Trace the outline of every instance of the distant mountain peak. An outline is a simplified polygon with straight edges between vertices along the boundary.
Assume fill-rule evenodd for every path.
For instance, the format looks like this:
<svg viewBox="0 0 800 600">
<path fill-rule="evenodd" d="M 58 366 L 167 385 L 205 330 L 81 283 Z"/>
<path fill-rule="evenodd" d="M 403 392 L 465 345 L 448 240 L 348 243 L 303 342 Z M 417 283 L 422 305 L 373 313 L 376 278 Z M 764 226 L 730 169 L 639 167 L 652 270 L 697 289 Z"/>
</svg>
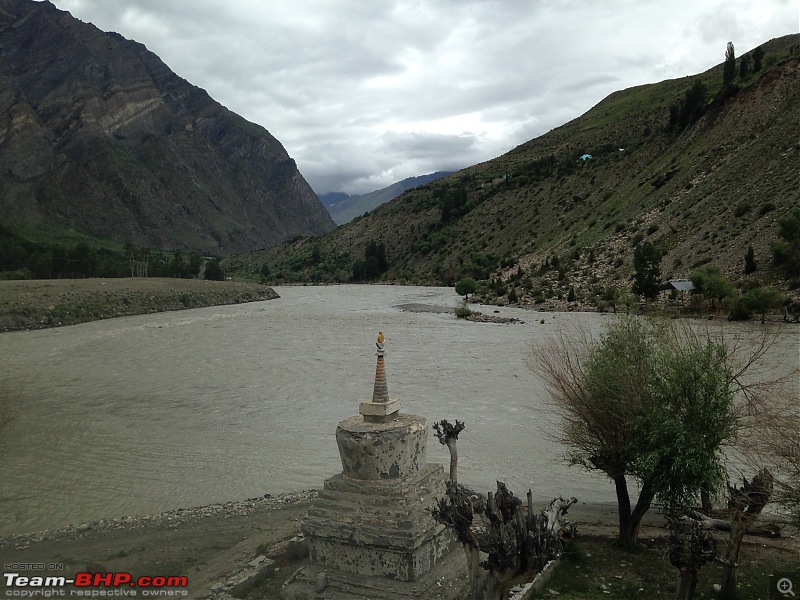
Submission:
<svg viewBox="0 0 800 600">
<path fill-rule="evenodd" d="M 326 207 L 337 225 L 341 225 L 350 221 L 356 217 L 373 210 L 379 206 L 395 198 L 408 190 L 446 176 L 452 173 L 442 171 L 419 176 L 410 177 L 386 187 L 363 195 L 351 195 L 341 192 L 335 192 L 324 194 L 319 198 Z"/>
</svg>

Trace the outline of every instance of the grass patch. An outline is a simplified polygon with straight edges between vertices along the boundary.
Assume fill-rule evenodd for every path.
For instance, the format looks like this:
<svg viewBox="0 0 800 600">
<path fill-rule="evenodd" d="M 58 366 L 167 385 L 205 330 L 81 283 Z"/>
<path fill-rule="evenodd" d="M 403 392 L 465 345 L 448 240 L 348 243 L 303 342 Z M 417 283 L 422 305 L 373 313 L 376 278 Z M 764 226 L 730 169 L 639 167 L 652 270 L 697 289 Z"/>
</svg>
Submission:
<svg viewBox="0 0 800 600">
<path fill-rule="evenodd" d="M 665 536 L 645 540 L 633 549 L 620 548 L 612 539 L 594 535 L 580 536 L 579 530 L 578 538 L 569 544 L 546 589 L 555 591 L 560 599 L 579 600 L 662 598 L 674 598 L 679 571 L 670 564 L 666 553 L 668 540 Z M 766 546 L 750 539 L 742 548 L 739 571 L 739 598 L 768 598 L 770 591 L 770 577 L 772 573 L 797 570 L 796 557 L 787 549 Z M 708 564 L 700 570 L 696 598 L 717 598 L 713 585 L 721 583 L 722 565 Z M 724 542 L 721 537 L 717 550 L 722 550 Z"/>
</svg>

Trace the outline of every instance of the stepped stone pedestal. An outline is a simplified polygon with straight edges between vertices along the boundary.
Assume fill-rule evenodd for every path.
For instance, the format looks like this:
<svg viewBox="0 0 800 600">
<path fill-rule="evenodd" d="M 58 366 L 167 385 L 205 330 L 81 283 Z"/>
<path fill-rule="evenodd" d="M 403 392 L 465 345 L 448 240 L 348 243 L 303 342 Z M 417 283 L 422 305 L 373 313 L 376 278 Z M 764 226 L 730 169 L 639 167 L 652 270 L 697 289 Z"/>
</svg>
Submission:
<svg viewBox="0 0 800 600">
<path fill-rule="evenodd" d="M 314 598 L 343 600 L 428 598 L 457 598 L 468 583 L 465 558 L 460 548 L 454 553 L 454 535 L 431 517 L 429 510 L 446 491 L 443 467 L 426 463 L 427 423 L 423 417 L 399 413 L 399 400 L 389 401 L 384 369 L 383 333 L 378 338 L 376 377 L 372 402 L 361 403 L 360 414 L 340 422 L 335 433 L 343 471 L 325 481 L 323 489 L 302 523 L 302 530 L 309 542 L 310 565 L 297 573 L 283 586 L 282 597 L 286 600 Z"/>
</svg>

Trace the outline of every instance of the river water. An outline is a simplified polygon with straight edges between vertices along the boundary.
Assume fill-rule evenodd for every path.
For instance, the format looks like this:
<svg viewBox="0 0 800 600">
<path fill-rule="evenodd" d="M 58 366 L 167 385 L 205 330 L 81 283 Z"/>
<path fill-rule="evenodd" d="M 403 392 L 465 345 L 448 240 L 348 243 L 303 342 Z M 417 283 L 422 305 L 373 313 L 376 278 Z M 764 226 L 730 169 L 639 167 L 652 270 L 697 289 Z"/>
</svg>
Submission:
<svg viewBox="0 0 800 600">
<path fill-rule="evenodd" d="M 402 411 L 425 416 L 430 423 L 443 418 L 467 423 L 459 444 L 459 473 L 461 482 L 487 490 L 500 478 L 518 495 L 532 488 L 537 501 L 568 494 L 590 502 L 614 502 L 613 486 L 605 478 L 565 465 L 563 448 L 551 438 L 556 431 L 541 379 L 524 365 L 527 349 L 566 329 L 582 329 L 597 335 L 610 315 L 537 313 L 521 309 L 482 307 L 482 312 L 522 318 L 525 324 L 482 324 L 457 320 L 451 312 L 412 312 L 399 307 L 415 303 L 431 309 L 455 307 L 459 300 L 451 288 L 392 286 L 277 287 L 280 300 L 120 318 L 49 330 L 0 334 L 4 387 L 13 394 L 15 421 L 4 429 L 0 443 L 0 535 L 278 493 L 320 487 L 325 479 L 341 470 L 334 434 L 338 422 L 357 413 L 359 402 L 371 399 L 375 365 L 374 342 L 379 328 L 386 334 L 386 370 L 390 397 L 402 400 Z M 798 360 L 797 329 L 783 335 L 773 351 L 785 361 Z M 429 436 L 428 461 L 448 464 L 448 451 Z"/>
</svg>

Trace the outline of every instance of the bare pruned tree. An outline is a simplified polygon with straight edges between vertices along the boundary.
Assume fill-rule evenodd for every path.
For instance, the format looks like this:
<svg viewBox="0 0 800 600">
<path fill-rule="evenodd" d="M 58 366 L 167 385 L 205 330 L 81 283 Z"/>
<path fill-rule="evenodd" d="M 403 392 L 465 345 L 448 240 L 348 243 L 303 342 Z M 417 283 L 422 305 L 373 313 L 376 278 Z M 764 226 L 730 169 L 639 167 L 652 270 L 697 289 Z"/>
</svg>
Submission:
<svg viewBox="0 0 800 600">
<path fill-rule="evenodd" d="M 749 483 L 745 477 L 741 488 L 728 484 L 729 499 L 728 506 L 731 528 L 725 557 L 726 561 L 723 572 L 721 593 L 723 597 L 732 598 L 736 596 L 739 555 L 744 535 L 747 530 L 756 520 L 772 496 L 773 488 L 773 477 L 767 469 L 762 469 Z"/>
<path fill-rule="evenodd" d="M 708 562 L 717 561 L 725 562 L 717 552 L 716 541 L 704 526 L 701 520 L 685 515 L 668 518 L 669 542 L 667 553 L 670 563 L 679 570 L 679 580 L 675 596 L 676 600 L 691 600 L 694 596 L 698 581 L 699 569 Z"/>
<path fill-rule="evenodd" d="M 435 436 L 439 439 L 440 443 L 447 446 L 450 454 L 450 465 L 449 474 L 451 482 L 457 483 L 457 468 L 458 458 L 457 447 L 458 435 L 465 427 L 464 423 L 457 420 L 454 426 L 446 420 L 441 420 L 432 426 L 435 432 Z"/>
<path fill-rule="evenodd" d="M 475 600 L 506 600 L 513 586 L 531 581 L 552 560 L 561 555 L 565 542 L 574 537 L 575 525 L 561 519 L 576 499 L 555 498 L 547 508 L 537 512 L 533 508 L 532 493 L 529 489 L 526 506 L 509 491 L 503 482 L 497 481 L 497 493 L 488 492 L 486 501 L 463 486 L 451 481 L 447 485 L 447 495 L 438 501 L 432 512 L 434 518 L 454 531 L 465 550 L 470 577 L 470 599 Z M 482 561 L 481 554 L 487 555 Z"/>
</svg>

